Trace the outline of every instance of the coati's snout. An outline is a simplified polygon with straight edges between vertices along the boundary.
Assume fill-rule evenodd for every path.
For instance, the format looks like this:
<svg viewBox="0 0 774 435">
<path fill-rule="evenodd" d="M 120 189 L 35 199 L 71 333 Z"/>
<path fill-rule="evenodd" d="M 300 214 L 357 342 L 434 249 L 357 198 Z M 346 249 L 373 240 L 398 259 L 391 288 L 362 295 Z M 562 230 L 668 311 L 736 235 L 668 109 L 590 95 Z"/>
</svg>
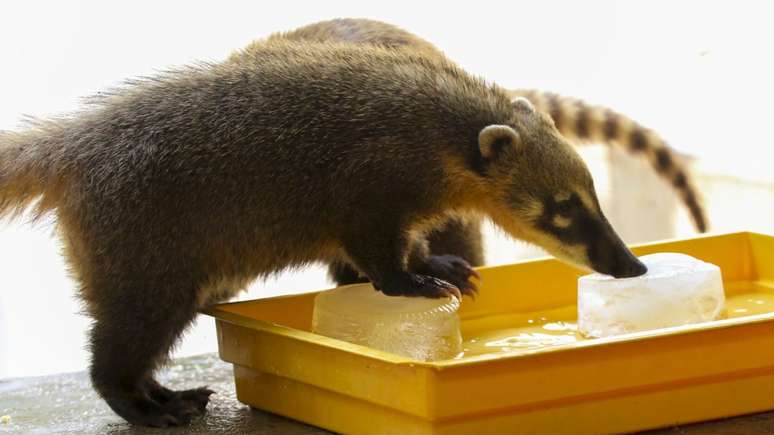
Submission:
<svg viewBox="0 0 774 435">
<path fill-rule="evenodd" d="M 597 272 L 614 276 L 616 278 L 624 278 L 640 276 L 647 272 L 647 268 L 641 261 L 637 259 L 614 232 L 610 229 L 610 235 L 605 242 L 593 243 L 587 247 L 588 256 L 593 269 Z"/>
<path fill-rule="evenodd" d="M 530 103 L 521 97 L 513 101 L 516 116 L 512 125 L 494 125 L 483 128 L 479 136 L 479 147 L 487 165 L 484 175 L 491 184 L 493 201 L 488 211 L 494 221 L 515 237 L 537 244 L 558 258 L 579 266 L 619 278 L 639 276 L 648 270 L 629 250 L 606 219 L 599 205 L 592 178 L 584 162 L 558 132 L 549 118 L 536 112 Z"/>
<path fill-rule="evenodd" d="M 600 210 L 595 195 L 579 192 L 568 193 L 545 198 L 540 208 L 541 212 L 533 222 L 532 227 L 538 235 L 532 237 L 540 245 L 559 258 L 587 269 L 621 278 L 643 275 L 647 270 L 646 266 L 635 257 L 620 238 Z"/>
<path fill-rule="evenodd" d="M 589 193 L 577 192 L 558 195 L 544 199 L 541 213 L 535 224 L 536 228 L 558 242 L 559 257 L 593 270 L 619 278 L 632 277 L 644 274 L 647 270 L 646 266 L 635 257 L 620 238 L 602 213 L 593 191 Z"/>
</svg>

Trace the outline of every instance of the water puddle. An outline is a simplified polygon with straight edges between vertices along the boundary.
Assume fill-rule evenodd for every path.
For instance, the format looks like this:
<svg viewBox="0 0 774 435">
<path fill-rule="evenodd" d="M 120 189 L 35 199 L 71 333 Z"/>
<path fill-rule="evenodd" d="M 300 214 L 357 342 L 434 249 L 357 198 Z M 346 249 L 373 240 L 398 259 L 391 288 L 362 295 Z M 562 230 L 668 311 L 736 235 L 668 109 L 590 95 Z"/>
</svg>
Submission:
<svg viewBox="0 0 774 435">
<path fill-rule="evenodd" d="M 557 309 L 525 313 L 506 314 L 462 320 L 463 352 L 457 355 L 456 359 L 474 356 L 506 352 L 522 352 L 529 353 L 548 348 L 575 343 L 586 339 L 577 330 L 575 305 Z M 732 292 L 727 292 L 725 318 L 734 318 L 774 312 L 774 292 L 755 283 L 734 283 Z"/>
</svg>

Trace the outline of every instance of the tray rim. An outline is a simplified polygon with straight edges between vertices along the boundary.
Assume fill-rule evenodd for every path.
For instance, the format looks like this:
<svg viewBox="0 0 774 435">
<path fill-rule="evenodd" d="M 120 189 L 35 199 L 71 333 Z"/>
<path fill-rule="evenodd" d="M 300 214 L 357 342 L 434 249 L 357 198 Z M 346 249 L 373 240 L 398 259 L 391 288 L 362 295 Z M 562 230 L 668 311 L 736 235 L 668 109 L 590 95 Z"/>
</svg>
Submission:
<svg viewBox="0 0 774 435">
<path fill-rule="evenodd" d="M 200 312 L 221 321 L 253 330 L 281 336 L 314 345 L 342 351 L 362 357 L 372 358 L 386 363 L 440 370 L 464 367 L 495 361 L 517 360 L 530 357 L 564 352 L 579 352 L 589 348 L 597 348 L 715 330 L 732 328 L 740 326 L 770 322 L 774 321 L 774 312 L 734 318 L 663 328 L 577 342 L 529 351 L 520 351 L 502 352 L 436 361 L 422 361 L 320 335 L 314 333 L 248 317 L 225 310 L 219 307 L 272 300 L 276 300 L 313 294 L 332 289 L 328 288 L 289 295 L 222 303 L 204 308 Z M 774 237 L 768 234 L 750 231 L 735 231 L 731 232 L 707 233 L 687 238 L 675 238 L 630 245 L 633 249 L 669 243 L 710 238 L 738 236 L 746 237 L 755 236 Z M 505 264 L 479 267 L 476 270 L 490 270 L 518 265 L 549 261 L 559 261 L 549 255 Z"/>
</svg>

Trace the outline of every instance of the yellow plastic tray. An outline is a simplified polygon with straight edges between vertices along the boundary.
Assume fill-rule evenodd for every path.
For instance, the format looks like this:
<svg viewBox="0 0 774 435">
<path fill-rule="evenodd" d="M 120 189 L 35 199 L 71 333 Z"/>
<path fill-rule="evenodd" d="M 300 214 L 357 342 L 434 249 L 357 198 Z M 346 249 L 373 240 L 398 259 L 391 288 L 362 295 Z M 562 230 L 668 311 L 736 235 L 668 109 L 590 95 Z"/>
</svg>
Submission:
<svg viewBox="0 0 774 435">
<path fill-rule="evenodd" d="M 460 313 L 466 353 L 459 358 L 435 362 L 421 362 L 310 333 L 314 293 L 219 305 L 205 311 L 216 318 L 221 359 L 234 364 L 237 399 L 252 406 L 337 432 L 369 434 L 399 434 L 612 433 L 641 430 L 774 409 L 774 237 L 751 233 L 735 233 L 639 246 L 633 250 L 639 255 L 663 251 L 682 252 L 721 266 L 728 300 L 727 318 L 719 321 L 586 341 L 574 334 L 577 270 L 550 259 L 479 269 L 484 281 L 477 300 L 464 299 Z"/>
</svg>

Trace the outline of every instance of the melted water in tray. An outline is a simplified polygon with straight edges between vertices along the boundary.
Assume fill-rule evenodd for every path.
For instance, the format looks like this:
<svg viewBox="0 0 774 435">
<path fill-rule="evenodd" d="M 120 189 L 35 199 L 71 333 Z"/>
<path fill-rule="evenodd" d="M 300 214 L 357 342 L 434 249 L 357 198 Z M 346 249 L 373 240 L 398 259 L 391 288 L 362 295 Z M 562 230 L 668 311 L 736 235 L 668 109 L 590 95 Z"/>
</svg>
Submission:
<svg viewBox="0 0 774 435">
<path fill-rule="evenodd" d="M 551 310 L 523 313 L 517 313 L 462 319 L 463 350 L 456 358 L 460 358 L 504 352 L 514 353 L 530 353 L 549 348 L 573 343 L 587 339 L 577 332 L 575 305 Z M 726 308 L 724 318 L 734 318 L 774 312 L 774 286 L 753 282 L 726 283 Z"/>
</svg>

